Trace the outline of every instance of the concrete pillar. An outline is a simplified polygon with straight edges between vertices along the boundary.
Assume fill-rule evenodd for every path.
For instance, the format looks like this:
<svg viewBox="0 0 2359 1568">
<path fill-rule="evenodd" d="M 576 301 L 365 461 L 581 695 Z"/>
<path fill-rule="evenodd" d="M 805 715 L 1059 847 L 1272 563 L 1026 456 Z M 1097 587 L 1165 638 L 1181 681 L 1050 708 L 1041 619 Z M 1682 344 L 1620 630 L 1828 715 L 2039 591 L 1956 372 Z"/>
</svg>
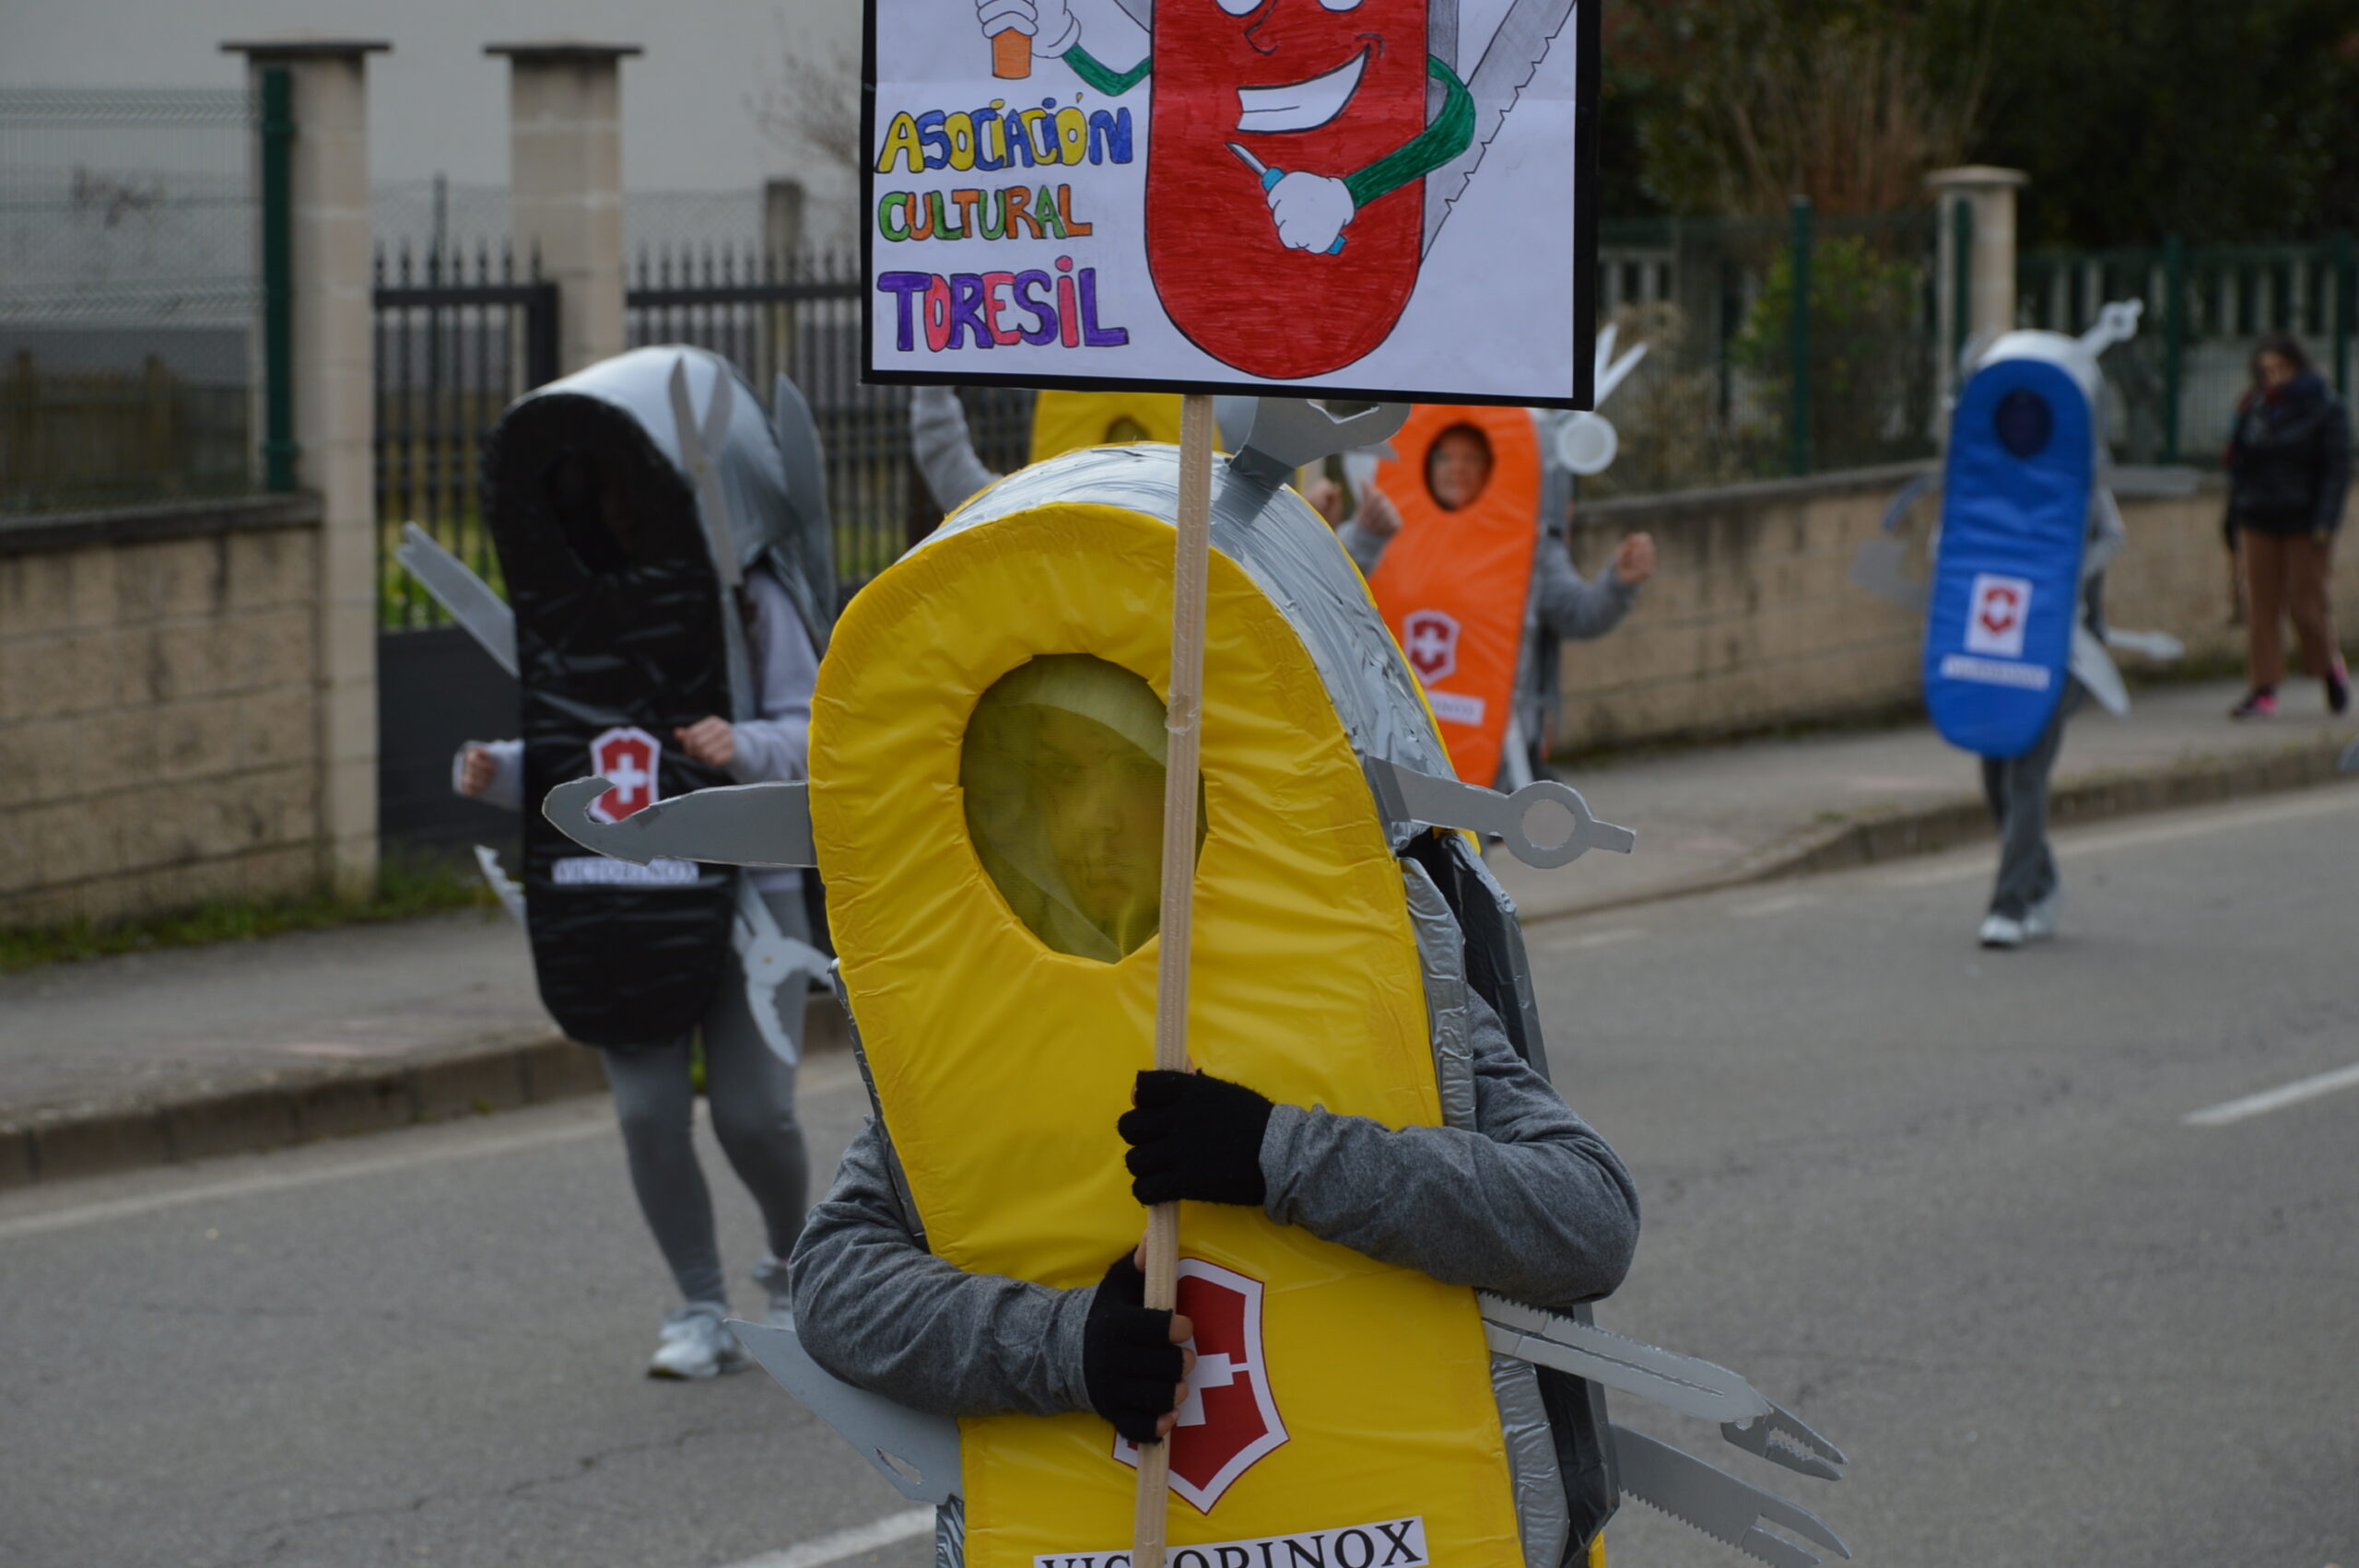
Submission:
<svg viewBox="0 0 2359 1568">
<path fill-rule="evenodd" d="M 1988 166 L 1966 166 L 1934 171 L 1926 181 L 1935 193 L 1939 222 L 1937 301 L 1941 335 L 1942 390 L 1945 397 L 1955 388 L 1958 311 L 1957 213 L 1962 205 L 1972 213 L 1972 244 L 1966 259 L 1966 298 L 1963 303 L 1966 344 L 1984 343 L 2016 325 L 2016 193 L 2029 179 L 2023 171 Z"/>
<path fill-rule="evenodd" d="M 805 243 L 805 189 L 798 180 L 772 178 L 765 181 L 763 194 L 763 240 L 764 258 L 781 268 L 792 265 L 802 258 Z"/>
<path fill-rule="evenodd" d="M 558 369 L 566 374 L 624 351 L 626 345 L 619 62 L 642 52 L 639 45 L 548 41 L 488 45 L 485 53 L 511 61 L 511 230 L 521 267 L 537 252 L 541 276 L 557 284 L 559 292 Z"/>
<path fill-rule="evenodd" d="M 281 65 L 289 72 L 295 132 L 289 163 L 293 427 L 296 483 L 321 497 L 316 673 L 320 786 L 317 809 L 322 883 L 339 896 L 360 899 L 374 894 L 379 866 L 377 661 L 379 557 L 373 487 L 374 378 L 370 194 L 365 73 L 367 55 L 391 47 L 383 41 L 304 38 L 227 42 L 223 50 L 246 55 L 250 76 Z"/>
</svg>

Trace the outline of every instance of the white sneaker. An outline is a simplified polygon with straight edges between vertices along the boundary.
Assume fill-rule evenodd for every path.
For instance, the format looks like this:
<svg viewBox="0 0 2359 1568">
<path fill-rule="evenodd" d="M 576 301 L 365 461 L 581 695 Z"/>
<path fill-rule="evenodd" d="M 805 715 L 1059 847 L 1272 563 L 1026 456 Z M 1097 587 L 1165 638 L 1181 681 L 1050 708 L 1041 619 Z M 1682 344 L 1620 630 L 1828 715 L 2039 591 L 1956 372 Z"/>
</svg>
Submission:
<svg viewBox="0 0 2359 1568">
<path fill-rule="evenodd" d="M 724 1326 L 729 1312 L 725 1304 L 699 1302 L 667 1314 L 663 1322 L 659 1345 L 646 1370 L 650 1377 L 684 1380 L 706 1380 L 726 1372 L 742 1370 L 747 1359 L 734 1332 Z"/>
<path fill-rule="evenodd" d="M 1994 913 L 1987 917 L 1979 930 L 1979 944 L 1985 948 L 2013 949 L 2022 946 L 2026 938 L 2025 925 L 2022 921 Z"/>
<path fill-rule="evenodd" d="M 2045 898 L 2031 906 L 2026 911 L 2022 922 L 2025 940 L 2035 942 L 2053 940 L 2057 932 L 2058 919 L 2063 895 L 2060 884 Z"/>
<path fill-rule="evenodd" d="M 772 1256 L 757 1265 L 752 1273 L 753 1281 L 765 1292 L 767 1305 L 764 1322 L 773 1327 L 792 1328 L 793 1324 L 790 1273 L 787 1260 Z"/>
</svg>

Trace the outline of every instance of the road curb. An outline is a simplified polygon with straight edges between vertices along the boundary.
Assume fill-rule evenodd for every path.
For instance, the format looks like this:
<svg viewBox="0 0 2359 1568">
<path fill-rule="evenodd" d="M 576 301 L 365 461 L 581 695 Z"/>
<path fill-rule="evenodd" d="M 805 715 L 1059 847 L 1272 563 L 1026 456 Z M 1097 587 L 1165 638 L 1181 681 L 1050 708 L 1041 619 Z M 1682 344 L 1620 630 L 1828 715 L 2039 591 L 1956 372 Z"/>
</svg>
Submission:
<svg viewBox="0 0 2359 1568">
<path fill-rule="evenodd" d="M 607 1092 L 600 1054 L 551 1031 L 487 1042 L 426 1059 L 389 1065 L 345 1063 L 268 1070 L 174 1094 L 123 1102 L 0 1111 L 0 1191 L 229 1154 L 263 1153 L 323 1140 L 379 1132 Z M 805 1049 L 814 1054 L 844 1047 L 850 1039 L 841 1012 L 831 1000 L 818 998 L 806 1013 Z"/>
<path fill-rule="evenodd" d="M 1629 890 L 1591 900 L 1525 911 L 1528 925 L 1571 919 L 1725 890 L 1917 858 L 1993 839 L 1987 807 L 1978 797 L 1960 797 L 1919 807 L 1802 829 L 1719 872 L 1650 888 Z M 2279 750 L 2218 757 L 2193 757 L 2152 769 L 2107 771 L 2059 783 L 2050 797 L 2051 823 L 2057 825 L 2081 825 L 2165 810 L 2217 803 L 2325 785 L 2348 777 L 2338 766 L 2348 741 L 2320 737 L 2290 743 Z"/>
<path fill-rule="evenodd" d="M 422 1061 L 379 1067 L 353 1063 L 271 1070 L 168 1097 L 0 1114 L 0 1190 L 235 1153 L 260 1153 L 332 1138 L 376 1132 L 606 1092 L 597 1053 L 552 1033 L 502 1040 Z M 1936 853 L 1991 837 L 1986 809 L 1978 799 L 1962 798 L 1877 816 L 1813 826 L 1716 875 L 1529 914 L 1533 924 L 1783 879 L 1859 868 Z M 2161 768 L 2086 776 L 2059 785 L 2050 802 L 2057 825 L 2081 824 L 2304 789 L 2335 781 L 2344 741 L 2316 738 L 2270 752 L 2189 759 Z M 841 1011 L 825 998 L 815 1000 L 806 1024 L 806 1050 L 815 1054 L 849 1045 Z"/>
<path fill-rule="evenodd" d="M 2292 744 L 2277 751 L 2187 759 L 2158 769 L 2109 771 L 2074 778 L 2057 785 L 2050 798 L 2050 824 L 2063 826 L 2294 790 L 2336 781 L 2342 741 L 2318 740 Z M 1964 798 L 1911 812 L 1841 825 L 1813 842 L 1794 847 L 1778 863 L 1744 880 L 1755 882 L 1844 870 L 1935 853 L 1994 837 L 1987 808 L 1979 798 Z"/>
</svg>

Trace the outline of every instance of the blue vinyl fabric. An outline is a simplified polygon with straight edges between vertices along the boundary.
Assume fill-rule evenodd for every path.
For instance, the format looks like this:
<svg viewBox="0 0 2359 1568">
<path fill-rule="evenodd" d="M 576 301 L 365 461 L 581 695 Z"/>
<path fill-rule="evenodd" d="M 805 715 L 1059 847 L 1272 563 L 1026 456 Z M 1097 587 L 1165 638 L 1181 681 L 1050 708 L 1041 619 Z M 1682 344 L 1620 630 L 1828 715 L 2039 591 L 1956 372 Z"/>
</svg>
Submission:
<svg viewBox="0 0 2359 1568">
<path fill-rule="evenodd" d="M 1927 708 L 1940 733 L 1959 748 L 1998 759 L 2019 755 L 2031 749 L 2063 696 L 2080 598 L 2080 573 L 2095 474 L 2092 411 L 2081 387 L 2062 367 L 2040 359 L 2009 358 L 1989 364 L 1970 378 L 1955 409 L 1947 460 L 1940 544 L 1933 572 L 1922 664 Z"/>
</svg>

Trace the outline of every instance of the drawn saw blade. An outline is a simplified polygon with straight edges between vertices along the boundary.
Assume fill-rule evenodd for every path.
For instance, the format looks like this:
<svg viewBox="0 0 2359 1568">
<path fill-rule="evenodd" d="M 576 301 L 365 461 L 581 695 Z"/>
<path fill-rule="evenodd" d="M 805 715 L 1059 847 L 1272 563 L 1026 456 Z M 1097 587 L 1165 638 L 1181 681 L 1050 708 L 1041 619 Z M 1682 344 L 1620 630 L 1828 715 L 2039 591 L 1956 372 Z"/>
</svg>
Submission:
<svg viewBox="0 0 2359 1568">
<path fill-rule="evenodd" d="M 1530 82 L 1573 11 L 1575 0 L 1516 0 L 1485 47 L 1480 63 L 1465 80 L 1475 111 L 1472 138 L 1464 153 L 1427 177 L 1422 252 L 1429 252 L 1453 205 L 1465 189 L 1521 91 Z"/>
</svg>

